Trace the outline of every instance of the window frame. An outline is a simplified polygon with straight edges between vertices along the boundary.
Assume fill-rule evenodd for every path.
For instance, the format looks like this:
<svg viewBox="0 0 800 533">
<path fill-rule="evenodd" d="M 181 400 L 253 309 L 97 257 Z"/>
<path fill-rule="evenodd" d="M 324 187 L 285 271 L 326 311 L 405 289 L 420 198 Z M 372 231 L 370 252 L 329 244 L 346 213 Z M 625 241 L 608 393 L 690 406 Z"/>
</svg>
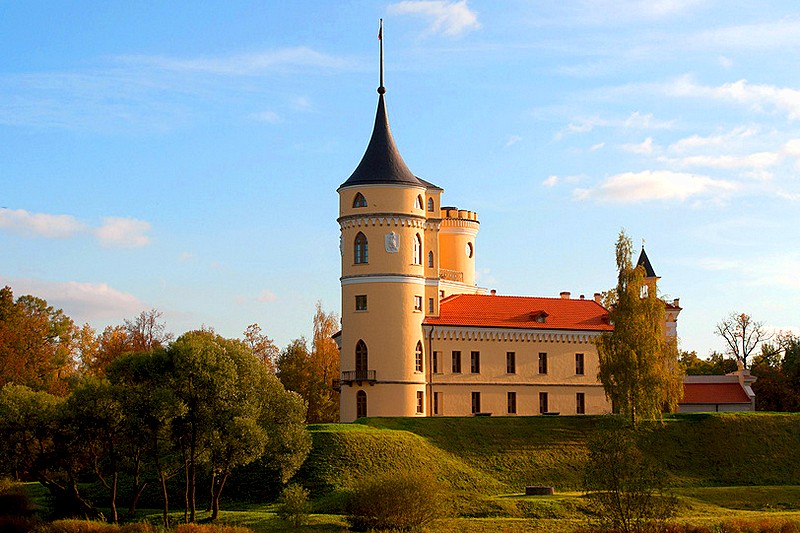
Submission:
<svg viewBox="0 0 800 533">
<path fill-rule="evenodd" d="M 585 392 L 576 392 L 576 414 L 586 414 L 585 409 Z"/>
<path fill-rule="evenodd" d="M 432 356 L 432 369 L 434 374 L 436 374 L 441 373 L 440 364 L 440 356 L 441 352 L 437 351 L 433 351 Z"/>
<path fill-rule="evenodd" d="M 417 401 L 416 410 L 416 414 L 424 414 L 424 391 L 417 391 L 416 396 Z"/>
<path fill-rule="evenodd" d="M 517 402 L 516 391 L 507 391 L 507 414 L 517 414 Z"/>
<path fill-rule="evenodd" d="M 414 311 L 419 312 L 421 312 L 423 303 L 421 295 L 415 295 L 414 298 Z"/>
<path fill-rule="evenodd" d="M 364 390 L 359 390 L 356 394 L 356 418 L 368 417 L 367 395 Z"/>
<path fill-rule="evenodd" d="M 510 352 L 506 352 L 506 374 L 516 374 L 516 353 L 512 351 L 508 351 Z"/>
<path fill-rule="evenodd" d="M 575 353 L 575 371 L 576 375 L 585 375 L 585 357 L 584 353 Z"/>
<path fill-rule="evenodd" d="M 359 231 L 354 240 L 354 264 L 368 264 L 369 262 L 368 240 L 365 234 Z"/>
<path fill-rule="evenodd" d="M 480 374 L 480 351 L 471 351 L 470 362 L 470 374 Z"/>
<path fill-rule="evenodd" d="M 368 304 L 367 295 L 355 295 L 355 312 L 364 312 L 368 310 Z"/>
<path fill-rule="evenodd" d="M 454 350 L 451 352 L 452 358 L 452 373 L 457 374 L 461 374 L 461 350 Z"/>
<path fill-rule="evenodd" d="M 481 393 L 478 391 L 472 391 L 471 394 L 472 405 L 471 406 L 473 415 L 481 412 Z"/>
<path fill-rule="evenodd" d="M 432 197 L 429 197 L 427 201 L 427 211 L 430 212 L 434 212 L 434 201 Z"/>
<path fill-rule="evenodd" d="M 357 193 L 354 198 L 352 207 L 355 208 L 361 208 L 368 207 L 368 204 L 365 197 L 361 192 L 357 192 Z"/>
<path fill-rule="evenodd" d="M 423 249 L 422 239 L 419 233 L 416 233 L 413 242 L 413 265 L 422 265 Z"/>
<path fill-rule="evenodd" d="M 421 373 L 424 371 L 423 356 L 423 347 L 421 341 L 418 341 L 415 350 L 415 372 Z"/>
<path fill-rule="evenodd" d="M 538 354 L 539 358 L 538 363 L 538 374 L 543 375 L 548 375 L 548 361 L 547 352 L 539 352 Z"/>
<path fill-rule="evenodd" d="M 540 391 L 539 394 L 539 414 L 544 414 L 549 412 L 549 403 L 548 392 Z"/>
</svg>

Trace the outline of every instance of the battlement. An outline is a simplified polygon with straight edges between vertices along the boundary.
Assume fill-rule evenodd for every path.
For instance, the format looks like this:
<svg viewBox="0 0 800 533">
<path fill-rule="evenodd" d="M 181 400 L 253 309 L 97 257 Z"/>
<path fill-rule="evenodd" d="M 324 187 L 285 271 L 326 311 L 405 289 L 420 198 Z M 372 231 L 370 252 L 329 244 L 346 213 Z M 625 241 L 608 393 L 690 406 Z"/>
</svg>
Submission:
<svg viewBox="0 0 800 533">
<path fill-rule="evenodd" d="M 478 213 L 467 210 L 459 209 L 455 207 L 442 207 L 440 211 L 441 211 L 441 217 L 444 222 L 445 219 L 464 220 L 478 222 Z"/>
</svg>

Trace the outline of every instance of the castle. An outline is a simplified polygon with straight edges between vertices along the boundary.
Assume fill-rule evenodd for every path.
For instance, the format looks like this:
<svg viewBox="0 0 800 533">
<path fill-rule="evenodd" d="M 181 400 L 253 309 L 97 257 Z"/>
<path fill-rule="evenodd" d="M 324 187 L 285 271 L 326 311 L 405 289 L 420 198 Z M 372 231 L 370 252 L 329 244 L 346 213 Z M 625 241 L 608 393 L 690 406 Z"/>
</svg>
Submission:
<svg viewBox="0 0 800 533">
<path fill-rule="evenodd" d="M 340 350 L 340 418 L 344 423 L 366 416 L 441 416 L 571 414 L 598 414 L 612 411 L 598 378 L 598 358 L 593 339 L 613 328 L 598 295 L 574 298 L 566 291 L 557 298 L 503 296 L 475 286 L 476 239 L 480 224 L 476 212 L 441 205 L 443 189 L 414 175 L 405 164 L 393 140 L 387 117 L 383 79 L 383 49 L 381 40 L 381 62 L 378 104 L 372 135 L 362 159 L 350 177 L 337 189 L 339 197 L 342 309 L 342 330 L 336 337 Z M 676 337 L 675 325 L 680 308 L 677 300 L 666 306 L 664 327 L 668 336 Z M 645 267 L 648 283 L 655 294 L 656 276 L 643 248 L 638 263 Z"/>
</svg>

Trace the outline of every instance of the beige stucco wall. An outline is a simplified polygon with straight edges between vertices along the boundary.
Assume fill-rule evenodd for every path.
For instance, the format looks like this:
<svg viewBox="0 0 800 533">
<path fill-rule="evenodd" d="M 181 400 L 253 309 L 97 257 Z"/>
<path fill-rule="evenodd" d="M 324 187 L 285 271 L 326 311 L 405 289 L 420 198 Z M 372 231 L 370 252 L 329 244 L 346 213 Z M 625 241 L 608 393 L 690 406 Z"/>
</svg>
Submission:
<svg viewBox="0 0 800 533">
<path fill-rule="evenodd" d="M 341 390 L 340 419 L 344 422 L 350 422 L 356 419 L 356 395 L 359 390 L 365 391 L 367 398 L 367 416 L 426 416 L 416 413 L 417 400 L 416 395 L 417 391 L 422 391 L 425 396 L 425 384 L 419 385 L 395 384 L 380 383 L 372 386 L 367 384 L 357 385 L 343 385 Z M 423 396 L 425 399 L 423 405 L 427 405 L 427 397 Z"/>
<path fill-rule="evenodd" d="M 566 415 L 576 415 L 576 393 L 584 392 L 585 414 L 597 414 L 610 412 L 610 406 L 605 398 L 602 386 L 597 384 L 578 386 L 539 385 L 518 383 L 507 385 L 477 385 L 433 384 L 431 394 L 442 393 L 440 414 L 430 416 L 472 416 L 472 392 L 480 392 L 481 413 L 489 413 L 493 416 L 530 416 L 539 415 L 539 392 L 548 393 L 548 411 Z M 508 414 L 507 392 L 516 392 L 516 414 Z"/>
</svg>

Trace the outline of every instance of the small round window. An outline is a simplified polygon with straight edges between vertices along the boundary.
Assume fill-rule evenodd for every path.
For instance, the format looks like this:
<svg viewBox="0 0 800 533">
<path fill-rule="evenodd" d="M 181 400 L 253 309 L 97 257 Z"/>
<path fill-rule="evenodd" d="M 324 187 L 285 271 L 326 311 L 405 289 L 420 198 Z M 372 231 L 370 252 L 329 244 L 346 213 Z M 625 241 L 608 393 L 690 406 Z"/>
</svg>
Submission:
<svg viewBox="0 0 800 533">
<path fill-rule="evenodd" d="M 471 242 L 468 242 L 465 247 L 465 252 L 467 256 L 467 257 L 472 258 L 473 256 L 474 251 L 473 246 Z"/>
</svg>

